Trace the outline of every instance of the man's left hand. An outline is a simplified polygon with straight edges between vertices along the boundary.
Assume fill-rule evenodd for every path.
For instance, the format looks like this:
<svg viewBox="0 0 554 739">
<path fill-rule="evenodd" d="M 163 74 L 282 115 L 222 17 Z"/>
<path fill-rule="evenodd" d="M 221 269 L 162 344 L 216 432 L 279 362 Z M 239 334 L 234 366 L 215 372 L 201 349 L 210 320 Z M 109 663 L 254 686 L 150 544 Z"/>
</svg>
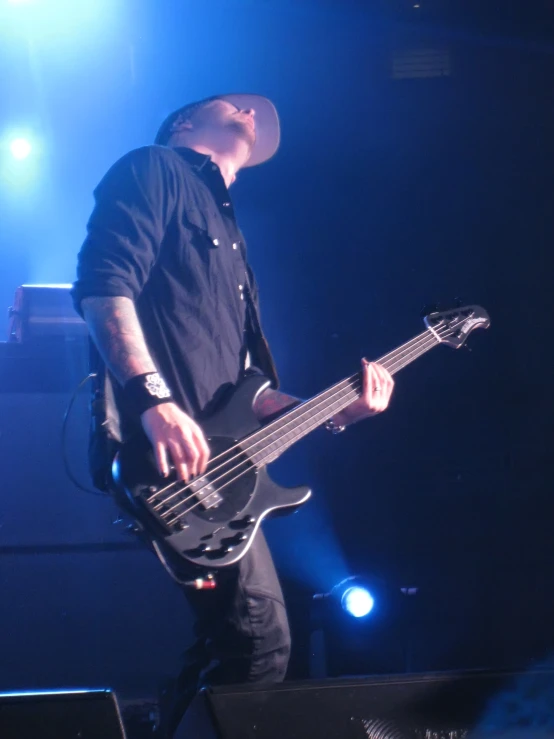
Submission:
<svg viewBox="0 0 554 739">
<path fill-rule="evenodd" d="M 394 382 L 389 372 L 380 364 L 368 362 L 366 359 L 362 359 L 362 395 L 344 410 L 332 418 L 337 426 L 348 425 L 383 412 L 389 405 L 394 386 Z"/>
</svg>

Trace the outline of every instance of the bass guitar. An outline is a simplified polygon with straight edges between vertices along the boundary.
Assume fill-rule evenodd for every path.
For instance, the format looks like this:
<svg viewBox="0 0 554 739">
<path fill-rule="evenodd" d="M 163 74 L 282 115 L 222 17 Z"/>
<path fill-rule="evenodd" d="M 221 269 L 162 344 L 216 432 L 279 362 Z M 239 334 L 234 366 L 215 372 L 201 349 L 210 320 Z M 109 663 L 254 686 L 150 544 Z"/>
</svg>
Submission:
<svg viewBox="0 0 554 739">
<path fill-rule="evenodd" d="M 125 508 L 152 539 L 168 546 L 180 557 L 197 566 L 214 569 L 234 564 L 248 551 L 263 520 L 269 516 L 295 510 L 312 495 L 308 487 L 285 488 L 273 483 L 265 468 L 295 443 L 353 402 L 362 393 L 362 375 L 358 372 L 286 412 L 274 421 L 262 426 L 254 414 L 253 407 L 257 396 L 270 385 L 264 376 L 250 375 L 234 389 L 220 409 L 202 425 L 211 450 L 211 456 L 206 472 L 186 483 L 178 479 L 173 470 L 169 478 L 162 478 L 157 470 L 152 449 L 145 435 L 138 435 L 123 446 L 114 460 L 113 473 Z M 485 310 L 475 305 L 444 312 L 433 312 L 424 319 L 427 330 L 377 360 L 393 375 L 440 343 L 460 349 L 473 329 L 489 327 L 491 321 Z"/>
</svg>

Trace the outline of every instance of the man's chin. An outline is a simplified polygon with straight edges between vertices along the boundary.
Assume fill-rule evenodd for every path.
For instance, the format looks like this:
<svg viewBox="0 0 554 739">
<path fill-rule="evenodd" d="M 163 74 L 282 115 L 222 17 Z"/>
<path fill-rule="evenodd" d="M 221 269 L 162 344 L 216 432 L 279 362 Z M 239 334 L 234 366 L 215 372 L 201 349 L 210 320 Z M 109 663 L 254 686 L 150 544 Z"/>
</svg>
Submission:
<svg viewBox="0 0 554 739">
<path fill-rule="evenodd" d="M 245 143 L 247 143 L 251 150 L 255 144 L 256 138 L 256 134 L 254 129 L 250 125 L 241 123 L 233 123 L 233 129 Z"/>
</svg>

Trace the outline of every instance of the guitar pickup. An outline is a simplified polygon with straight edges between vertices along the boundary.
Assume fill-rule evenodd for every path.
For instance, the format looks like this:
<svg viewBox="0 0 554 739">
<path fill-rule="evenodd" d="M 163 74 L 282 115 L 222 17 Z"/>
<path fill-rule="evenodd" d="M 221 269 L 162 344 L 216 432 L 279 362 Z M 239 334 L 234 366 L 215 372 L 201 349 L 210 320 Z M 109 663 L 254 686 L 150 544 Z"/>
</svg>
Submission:
<svg viewBox="0 0 554 739">
<path fill-rule="evenodd" d="M 189 488 L 194 494 L 198 502 L 201 503 L 204 509 L 208 509 L 216 507 L 222 503 L 223 499 L 206 477 L 200 477 L 189 483 Z"/>
</svg>

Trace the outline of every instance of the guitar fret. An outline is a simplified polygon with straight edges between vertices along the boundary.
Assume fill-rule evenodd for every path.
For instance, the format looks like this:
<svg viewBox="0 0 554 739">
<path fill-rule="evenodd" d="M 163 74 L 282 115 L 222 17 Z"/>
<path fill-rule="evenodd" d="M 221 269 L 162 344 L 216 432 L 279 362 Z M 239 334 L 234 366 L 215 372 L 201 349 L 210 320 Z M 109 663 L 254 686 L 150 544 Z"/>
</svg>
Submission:
<svg viewBox="0 0 554 739">
<path fill-rule="evenodd" d="M 249 458 L 258 467 L 268 464 L 276 459 L 297 441 L 352 403 L 362 392 L 362 373 L 356 374 L 332 386 L 313 398 L 301 404 L 256 433 L 257 441 L 248 447 Z M 428 330 L 378 360 L 392 375 L 441 342 L 433 333 Z"/>
<path fill-rule="evenodd" d="M 273 461 L 298 440 L 323 423 L 331 416 L 335 414 L 351 403 L 354 398 L 360 395 L 360 389 L 355 389 L 353 382 L 334 396 L 335 400 L 321 409 L 322 402 L 326 399 L 318 396 L 295 409 L 298 413 L 292 413 L 293 418 L 287 420 L 282 427 L 271 432 L 261 440 L 250 448 L 249 455 L 252 461 L 259 466 L 267 464 Z M 302 417 L 308 415 L 306 419 L 298 421 L 296 417 Z M 361 387 L 359 379 L 357 384 Z M 319 410 L 315 410 L 319 405 Z"/>
</svg>

